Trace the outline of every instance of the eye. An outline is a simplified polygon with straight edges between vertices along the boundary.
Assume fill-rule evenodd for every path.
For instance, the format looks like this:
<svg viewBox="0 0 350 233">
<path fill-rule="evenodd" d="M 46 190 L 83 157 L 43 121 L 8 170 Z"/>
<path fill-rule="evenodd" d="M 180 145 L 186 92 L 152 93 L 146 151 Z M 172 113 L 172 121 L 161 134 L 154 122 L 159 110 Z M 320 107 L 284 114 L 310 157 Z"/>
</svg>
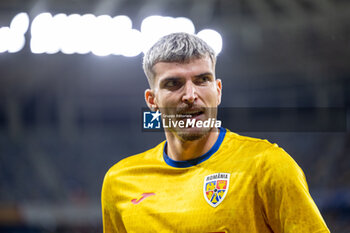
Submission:
<svg viewBox="0 0 350 233">
<path fill-rule="evenodd" d="M 171 80 L 167 81 L 164 85 L 164 87 L 169 88 L 177 86 L 181 83 L 180 82 L 176 80 Z"/>
<path fill-rule="evenodd" d="M 195 81 L 195 82 L 197 85 L 201 85 L 206 83 L 210 81 L 212 79 L 208 76 L 199 76 L 201 77 L 197 77 Z"/>
<path fill-rule="evenodd" d="M 171 90 L 175 90 L 179 89 L 182 86 L 183 82 L 181 79 L 175 78 L 169 78 L 171 79 L 164 80 L 164 81 L 161 86 L 166 89 Z"/>
</svg>

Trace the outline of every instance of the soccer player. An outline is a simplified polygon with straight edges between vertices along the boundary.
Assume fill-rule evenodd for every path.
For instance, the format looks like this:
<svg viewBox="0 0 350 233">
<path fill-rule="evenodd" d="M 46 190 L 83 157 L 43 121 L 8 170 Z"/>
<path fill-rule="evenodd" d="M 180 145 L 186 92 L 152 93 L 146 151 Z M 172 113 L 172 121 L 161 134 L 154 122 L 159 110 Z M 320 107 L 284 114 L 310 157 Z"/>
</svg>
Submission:
<svg viewBox="0 0 350 233">
<path fill-rule="evenodd" d="M 173 33 L 162 38 L 145 54 L 143 67 L 151 88 L 145 91 L 145 99 L 150 109 L 159 113 L 171 123 L 164 129 L 166 140 L 148 151 L 124 159 L 112 167 L 105 176 L 102 191 L 103 229 L 105 233 L 124 232 L 182 232 L 201 233 L 206 232 L 265 233 L 270 232 L 320 233 L 329 231 L 320 213 L 310 195 L 303 172 L 292 158 L 281 148 L 264 140 L 241 136 L 218 126 L 216 119 L 216 110 L 221 101 L 222 82 L 215 77 L 216 54 L 204 41 L 193 35 L 182 33 Z"/>
</svg>

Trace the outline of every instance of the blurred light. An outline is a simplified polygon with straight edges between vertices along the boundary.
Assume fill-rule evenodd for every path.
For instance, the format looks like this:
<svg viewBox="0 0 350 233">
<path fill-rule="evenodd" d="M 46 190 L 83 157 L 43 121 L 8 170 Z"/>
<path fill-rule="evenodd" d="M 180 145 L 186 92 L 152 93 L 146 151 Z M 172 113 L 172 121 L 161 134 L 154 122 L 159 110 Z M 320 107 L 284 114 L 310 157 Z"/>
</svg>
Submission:
<svg viewBox="0 0 350 233">
<path fill-rule="evenodd" d="M 138 55 L 142 52 L 144 47 L 143 38 L 141 32 L 135 29 L 133 29 L 126 32 L 126 36 L 124 37 L 125 41 L 122 44 L 126 45 L 125 46 L 122 51 L 121 55 L 122 55 L 126 57 L 133 57 Z"/>
<path fill-rule="evenodd" d="M 75 53 L 79 50 L 80 42 L 83 40 L 80 38 L 81 32 L 80 34 L 81 16 L 77 14 L 70 14 L 63 22 L 64 28 L 63 26 L 62 40 L 60 44 L 60 48 L 62 53 L 67 54 L 71 54 Z"/>
<path fill-rule="evenodd" d="M 127 30 L 132 29 L 132 23 L 131 19 L 127 16 L 123 15 L 121 15 L 113 18 L 112 21 L 113 27 L 117 28 L 119 30 Z"/>
<path fill-rule="evenodd" d="M 17 14 L 12 20 L 10 26 L 11 31 L 15 31 L 16 33 L 24 35 L 27 32 L 29 24 L 29 17 L 27 13 L 22 12 L 22 13 Z"/>
<path fill-rule="evenodd" d="M 214 30 L 210 29 L 204 29 L 197 33 L 197 36 L 204 40 L 208 45 L 212 47 L 214 51 L 218 54 L 221 52 L 222 48 L 222 38 L 220 34 Z"/>
<path fill-rule="evenodd" d="M 68 22 L 68 16 L 65 14 L 60 13 L 54 16 L 52 20 L 52 29 L 50 37 L 50 46 L 47 48 L 46 53 L 50 54 L 54 54 L 60 51 L 61 50 L 65 40 L 66 33 L 66 26 Z"/>
<path fill-rule="evenodd" d="M 145 18 L 141 24 L 141 31 L 143 35 L 145 41 L 145 46 L 143 50 L 145 52 L 160 38 L 171 33 L 178 32 L 186 32 L 194 35 L 195 29 L 194 24 L 190 19 L 182 17 L 177 18 L 158 16 L 159 15 L 154 15 Z"/>
<path fill-rule="evenodd" d="M 147 17 L 142 21 L 141 26 L 141 33 L 143 34 L 144 38 L 144 46 L 145 44 L 144 52 L 146 52 L 162 35 L 162 22 L 164 22 L 163 18 L 164 17 L 155 15 Z"/>
<path fill-rule="evenodd" d="M 9 35 L 10 31 L 9 27 L 3 27 L 1 28 L 0 29 L 0 53 L 6 52 L 8 49 L 9 39 Z"/>
<path fill-rule="evenodd" d="M 23 34 L 16 31 L 12 31 L 9 27 L 3 27 L 1 28 L 0 29 L 0 53 L 2 53 L 7 51 L 10 53 L 15 53 L 19 51 L 24 47 L 25 43 L 25 39 Z"/>
<path fill-rule="evenodd" d="M 41 42 L 40 40 L 36 38 L 32 38 L 30 42 L 30 48 L 32 53 L 36 54 L 40 54 L 45 52 L 45 50 L 44 50 L 42 46 L 41 48 Z"/>
<path fill-rule="evenodd" d="M 54 34 L 55 28 L 52 27 L 52 23 L 53 19 L 51 14 L 49 13 L 42 13 L 37 16 L 34 19 L 31 26 L 31 34 L 32 38 L 30 43 L 31 51 L 34 53 L 44 53 L 51 50 L 52 48 L 52 41 L 53 43 L 52 37 Z"/>
<path fill-rule="evenodd" d="M 132 31 L 132 22 L 131 20 L 128 16 L 122 15 L 113 18 L 110 30 L 110 35 L 109 33 L 110 39 L 110 47 L 113 55 L 122 55 L 127 46 L 128 47 L 129 42 L 130 44 L 129 37 L 130 37 L 129 32 Z"/>
<path fill-rule="evenodd" d="M 111 33 L 112 24 L 113 24 L 111 16 L 105 15 L 101 15 L 96 18 L 94 32 L 94 36 L 95 34 L 94 40 L 92 44 L 92 50 L 91 48 L 92 53 L 98 56 L 106 56 L 111 54 L 112 53 L 111 49 L 113 41 L 111 39 Z"/>
<path fill-rule="evenodd" d="M 31 26 L 31 35 L 34 36 L 41 36 L 45 34 L 46 30 L 50 28 L 50 24 L 52 19 L 52 15 L 49 13 L 42 13 L 40 14 L 34 18 L 34 19 Z"/>
<path fill-rule="evenodd" d="M 10 30 L 8 36 L 8 52 L 11 53 L 15 53 L 19 51 L 24 47 L 25 43 L 25 38 L 23 34 L 16 31 L 14 31 Z"/>
<path fill-rule="evenodd" d="M 7 51 L 10 53 L 15 53 L 19 51 L 24 47 L 25 43 L 25 39 L 24 35 L 28 29 L 29 23 L 29 18 L 27 13 L 21 13 L 17 14 L 11 21 L 10 27 L 4 27 L 0 28 L 0 53 L 6 52 Z"/>
<path fill-rule="evenodd" d="M 190 19 L 182 17 L 174 18 L 154 15 L 145 18 L 142 22 L 140 31 L 132 28 L 132 21 L 128 16 L 122 15 L 114 17 L 107 15 L 102 15 L 97 17 L 91 14 L 80 15 L 76 14 L 72 14 L 68 16 L 65 14 L 58 14 L 54 16 L 47 12 L 40 14 L 34 18 L 31 27 L 31 39 L 30 46 L 33 53 L 45 53 L 52 54 L 60 51 L 65 54 L 86 54 L 90 52 L 97 56 L 120 55 L 128 57 L 135 56 L 146 51 L 161 37 L 171 33 L 178 32 L 195 33 L 195 27 L 193 23 Z M 203 37 L 214 49 L 218 54 L 222 49 L 222 40 L 220 34 L 210 29 L 206 29 L 198 33 L 198 36 Z M 20 15 L 17 20 L 13 20 L 15 26 L 18 21 L 19 23 Z M 20 44 L 20 37 L 18 37 L 17 44 Z"/>
<path fill-rule="evenodd" d="M 195 32 L 195 27 L 193 23 L 190 19 L 183 17 L 179 17 L 175 19 L 176 23 L 174 27 L 174 32 L 186 32 L 190 34 L 194 34 Z"/>
<path fill-rule="evenodd" d="M 79 29 L 80 33 L 79 38 L 80 38 L 80 42 L 78 47 L 76 51 L 80 54 L 86 54 L 90 52 L 91 52 L 91 45 L 93 42 L 94 38 L 94 34 L 93 25 L 95 24 L 96 20 L 96 16 L 92 14 L 86 14 L 82 16 L 81 16 Z"/>
</svg>

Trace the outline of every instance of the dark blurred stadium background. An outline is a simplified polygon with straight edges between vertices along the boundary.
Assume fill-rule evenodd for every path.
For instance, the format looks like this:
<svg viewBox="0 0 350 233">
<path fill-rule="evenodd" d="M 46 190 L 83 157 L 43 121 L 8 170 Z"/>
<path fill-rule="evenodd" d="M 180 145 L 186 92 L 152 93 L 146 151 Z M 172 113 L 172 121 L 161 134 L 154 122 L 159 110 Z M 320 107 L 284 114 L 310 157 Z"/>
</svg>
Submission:
<svg viewBox="0 0 350 233">
<path fill-rule="evenodd" d="M 99 57 L 94 55 L 32 54 L 29 47 L 30 33 L 26 32 L 26 46 L 19 53 L 0 53 L 0 232 L 29 232 L 33 233 L 54 232 L 101 232 L 100 192 L 104 174 L 113 164 L 125 157 L 152 147 L 165 138 L 162 133 L 141 132 L 141 108 L 145 106 L 143 95 L 147 82 L 141 67 L 142 55 L 131 58 L 120 56 Z M 212 28 L 221 33 L 223 40 L 223 49 L 218 58 L 217 74 L 223 81 L 223 107 L 340 107 L 349 109 L 350 93 L 350 2 L 346 0 L 297 0 L 293 1 L 275 0 L 207 0 L 200 1 L 170 0 L 129 1 L 125 0 L 47 0 L 2 0 L 0 4 L 0 26 L 8 26 L 15 15 L 20 12 L 28 12 L 31 22 L 40 12 L 63 13 L 126 15 L 132 19 L 135 28 L 139 28 L 143 18 L 156 14 L 177 17 L 181 16 L 190 18 L 197 29 Z M 350 132 L 345 128 L 342 132 L 295 132 L 291 131 L 269 132 L 240 132 L 240 134 L 264 138 L 277 143 L 292 155 L 305 172 L 311 193 L 332 232 L 350 233 Z"/>
</svg>

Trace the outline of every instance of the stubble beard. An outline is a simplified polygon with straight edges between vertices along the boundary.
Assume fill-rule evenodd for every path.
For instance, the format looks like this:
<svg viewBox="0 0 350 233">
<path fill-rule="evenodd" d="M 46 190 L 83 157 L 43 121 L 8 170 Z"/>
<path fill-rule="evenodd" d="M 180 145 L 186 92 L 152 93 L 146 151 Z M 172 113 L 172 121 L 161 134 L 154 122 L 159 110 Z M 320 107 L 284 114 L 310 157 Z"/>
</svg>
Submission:
<svg viewBox="0 0 350 233">
<path fill-rule="evenodd" d="M 198 128 L 196 127 L 192 128 L 188 128 L 172 127 L 168 129 L 178 138 L 182 141 L 184 142 L 189 141 L 195 141 L 200 139 L 206 136 L 212 131 L 212 127 L 206 127 Z M 207 111 L 209 110 L 203 110 L 203 108 L 202 108 L 198 106 L 189 105 L 176 110 L 175 112 L 171 111 L 170 110 L 167 114 L 171 115 L 182 114 L 186 114 L 187 111 L 193 109 L 193 108 L 201 110 L 205 111 L 204 112 L 205 118 L 200 120 L 202 121 L 210 119 L 208 118 L 212 118 L 216 119 L 217 115 L 217 109 L 215 108 L 211 108 L 208 113 Z M 170 120 L 174 121 L 185 120 L 183 119 L 178 119 L 175 117 Z"/>
<path fill-rule="evenodd" d="M 198 140 L 202 138 L 208 134 L 213 129 L 209 128 L 203 128 L 196 132 L 186 132 L 186 130 L 182 129 L 172 129 L 174 130 L 176 135 L 183 141 L 193 141 Z"/>
</svg>

